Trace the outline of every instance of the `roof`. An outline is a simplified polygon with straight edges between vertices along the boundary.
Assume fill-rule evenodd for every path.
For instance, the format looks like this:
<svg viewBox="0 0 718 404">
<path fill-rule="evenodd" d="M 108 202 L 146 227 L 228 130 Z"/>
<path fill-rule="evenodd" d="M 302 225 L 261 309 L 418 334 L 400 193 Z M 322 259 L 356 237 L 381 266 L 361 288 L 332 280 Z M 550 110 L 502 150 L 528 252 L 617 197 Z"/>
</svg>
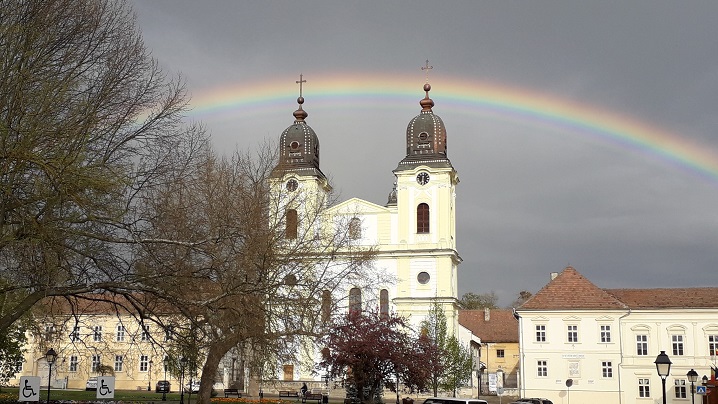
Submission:
<svg viewBox="0 0 718 404">
<path fill-rule="evenodd" d="M 570 265 L 532 297 L 519 307 L 519 310 L 545 310 L 620 309 L 673 308 L 718 308 L 718 287 L 641 289 L 603 289 L 596 286 Z M 671 297 L 664 299 L 657 299 L 662 295 Z"/>
<path fill-rule="evenodd" d="M 518 322 L 514 316 L 512 310 L 502 309 L 489 309 L 489 319 L 486 321 L 486 312 L 483 310 L 459 310 L 459 324 L 468 329 L 475 335 L 479 337 L 482 342 L 519 342 L 519 337 Z"/>
<path fill-rule="evenodd" d="M 543 288 L 521 305 L 519 309 L 547 309 L 551 310 L 566 309 L 627 309 L 626 305 L 604 290 L 596 286 L 571 266 L 569 266 Z"/>
</svg>

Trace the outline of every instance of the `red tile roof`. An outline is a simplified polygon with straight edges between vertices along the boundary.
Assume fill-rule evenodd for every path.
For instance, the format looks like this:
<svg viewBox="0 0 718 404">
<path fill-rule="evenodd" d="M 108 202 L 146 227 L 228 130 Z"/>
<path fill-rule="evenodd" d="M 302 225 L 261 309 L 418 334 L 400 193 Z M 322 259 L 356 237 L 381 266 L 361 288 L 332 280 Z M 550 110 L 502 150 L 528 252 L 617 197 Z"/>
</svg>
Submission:
<svg viewBox="0 0 718 404">
<path fill-rule="evenodd" d="M 626 309 L 626 305 L 602 289 L 597 287 L 575 269 L 569 266 L 543 288 L 519 307 L 523 310 L 530 310 L 534 309 L 547 310 L 572 309 Z"/>
<path fill-rule="evenodd" d="M 472 331 L 472 333 L 480 338 L 482 342 L 519 342 L 518 321 L 514 318 L 512 310 L 500 309 L 491 309 L 489 312 L 489 321 L 485 320 L 485 310 L 459 310 L 459 324 Z"/>
<path fill-rule="evenodd" d="M 594 285 L 574 268 L 569 266 L 564 269 L 561 273 L 522 305 L 518 310 L 608 309 L 679 308 L 718 308 L 718 287 L 696 288 L 631 289 L 601 289 Z"/>
</svg>

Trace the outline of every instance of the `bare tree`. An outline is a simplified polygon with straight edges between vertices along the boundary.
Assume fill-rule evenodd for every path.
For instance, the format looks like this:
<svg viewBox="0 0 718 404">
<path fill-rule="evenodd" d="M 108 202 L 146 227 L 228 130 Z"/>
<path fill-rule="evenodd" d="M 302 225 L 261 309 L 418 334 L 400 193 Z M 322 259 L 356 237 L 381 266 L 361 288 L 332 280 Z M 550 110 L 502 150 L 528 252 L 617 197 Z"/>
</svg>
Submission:
<svg viewBox="0 0 718 404">
<path fill-rule="evenodd" d="M 43 297 L 69 295 L 101 291 L 127 293 L 135 290 L 140 275 L 133 270 L 131 244 L 141 242 L 143 221 L 137 214 L 138 195 L 161 179 L 168 167 L 185 164 L 194 157 L 193 152 L 207 140 L 200 127 L 183 127 L 180 122 L 187 102 L 180 80 L 167 80 L 144 46 L 131 10 L 122 0 L 0 0 L 0 265 L 2 269 L 0 293 L 4 296 L 0 319 L 0 332 L 4 332 Z M 173 152 L 184 147 L 185 153 Z"/>
<path fill-rule="evenodd" d="M 208 404 L 218 364 L 227 352 L 238 346 L 249 346 L 256 360 L 255 367 L 261 367 L 262 362 L 297 353 L 305 342 L 311 345 L 326 333 L 322 309 L 326 309 L 325 291 L 334 292 L 350 275 L 361 279 L 373 256 L 373 249 L 354 246 L 346 223 L 327 217 L 327 208 L 331 203 L 331 195 L 323 191 L 304 193 L 281 193 L 284 187 L 274 187 L 270 176 L 272 167 L 276 165 L 275 148 L 267 144 L 258 154 L 236 153 L 230 158 L 218 158 L 208 147 L 202 151 L 203 159 L 175 171 L 167 180 L 164 187 L 157 187 L 147 196 L 145 217 L 151 218 L 144 235 L 154 242 L 141 244 L 138 272 L 146 274 L 145 281 L 154 276 L 154 282 L 146 282 L 146 291 L 162 301 L 161 307 L 169 305 L 182 314 L 182 323 L 177 327 L 191 327 L 196 332 L 180 334 L 189 336 L 205 350 L 206 357 L 203 364 L 199 400 Z M 302 205 L 297 232 L 287 237 L 287 219 L 284 215 L 286 205 Z M 148 310 L 145 314 L 162 323 L 162 312 L 152 313 Z"/>
</svg>

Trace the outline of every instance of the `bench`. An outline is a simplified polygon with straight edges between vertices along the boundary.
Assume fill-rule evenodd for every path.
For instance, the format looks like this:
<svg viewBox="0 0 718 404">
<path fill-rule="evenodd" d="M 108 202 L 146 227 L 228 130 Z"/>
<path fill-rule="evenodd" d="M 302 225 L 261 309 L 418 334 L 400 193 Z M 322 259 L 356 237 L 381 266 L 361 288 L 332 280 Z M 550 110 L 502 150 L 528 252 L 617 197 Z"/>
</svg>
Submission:
<svg viewBox="0 0 718 404">
<path fill-rule="evenodd" d="M 318 403 L 316 404 L 321 404 L 323 399 L 323 394 L 306 393 L 302 399 L 302 403 L 304 403 L 308 401 L 315 401 Z"/>
<path fill-rule="evenodd" d="M 237 391 L 239 390 L 235 388 L 228 388 L 224 389 L 224 394 L 225 398 L 227 398 L 231 395 L 232 395 L 238 398 L 241 398 L 242 396 L 241 392 Z"/>
<path fill-rule="evenodd" d="M 298 399 L 299 397 L 299 395 L 297 391 L 279 391 L 279 398 L 293 398 Z"/>
</svg>

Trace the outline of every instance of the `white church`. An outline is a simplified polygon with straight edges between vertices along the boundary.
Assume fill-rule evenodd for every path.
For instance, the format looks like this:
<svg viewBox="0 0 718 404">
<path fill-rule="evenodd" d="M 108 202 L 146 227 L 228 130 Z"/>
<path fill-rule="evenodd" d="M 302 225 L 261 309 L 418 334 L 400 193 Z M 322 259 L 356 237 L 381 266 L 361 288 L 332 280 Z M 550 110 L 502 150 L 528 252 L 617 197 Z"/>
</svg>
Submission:
<svg viewBox="0 0 718 404">
<path fill-rule="evenodd" d="M 377 252 L 372 264 L 385 281 L 368 286 L 359 280 L 347 279 L 341 291 L 348 296 L 332 296 L 332 299 L 343 298 L 351 305 L 377 305 L 373 309 L 381 313 L 393 312 L 407 319 L 416 330 L 436 302 L 444 309 L 450 334 L 458 329 L 458 270 L 461 260 L 456 247 L 456 187 L 459 181 L 458 174 L 447 155 L 447 133 L 442 119 L 433 112 L 434 101 L 428 96 L 432 86 L 427 82 L 424 86 L 425 97 L 420 100 L 421 111 L 409 121 L 406 131 L 406 149 L 404 154 L 397 153 L 398 164 L 394 170 L 395 182 L 386 204 L 382 205 L 356 198 L 352 198 L 327 208 L 328 214 L 333 217 L 344 217 L 356 244 L 372 248 Z M 311 209 L 313 204 L 325 203 L 331 186 L 319 166 L 320 156 L 319 137 L 306 121 L 308 114 L 302 107 L 304 101 L 300 88 L 299 107 L 294 113 L 295 122 L 281 133 L 279 161 L 272 174 L 273 192 L 287 197 L 292 195 L 303 202 L 283 207 L 289 238 L 301 228 L 302 209 Z M 279 364 L 276 377 L 279 381 L 320 380 L 321 376 L 298 364 Z M 295 196 L 302 193 L 311 196 L 306 199 Z"/>
</svg>

